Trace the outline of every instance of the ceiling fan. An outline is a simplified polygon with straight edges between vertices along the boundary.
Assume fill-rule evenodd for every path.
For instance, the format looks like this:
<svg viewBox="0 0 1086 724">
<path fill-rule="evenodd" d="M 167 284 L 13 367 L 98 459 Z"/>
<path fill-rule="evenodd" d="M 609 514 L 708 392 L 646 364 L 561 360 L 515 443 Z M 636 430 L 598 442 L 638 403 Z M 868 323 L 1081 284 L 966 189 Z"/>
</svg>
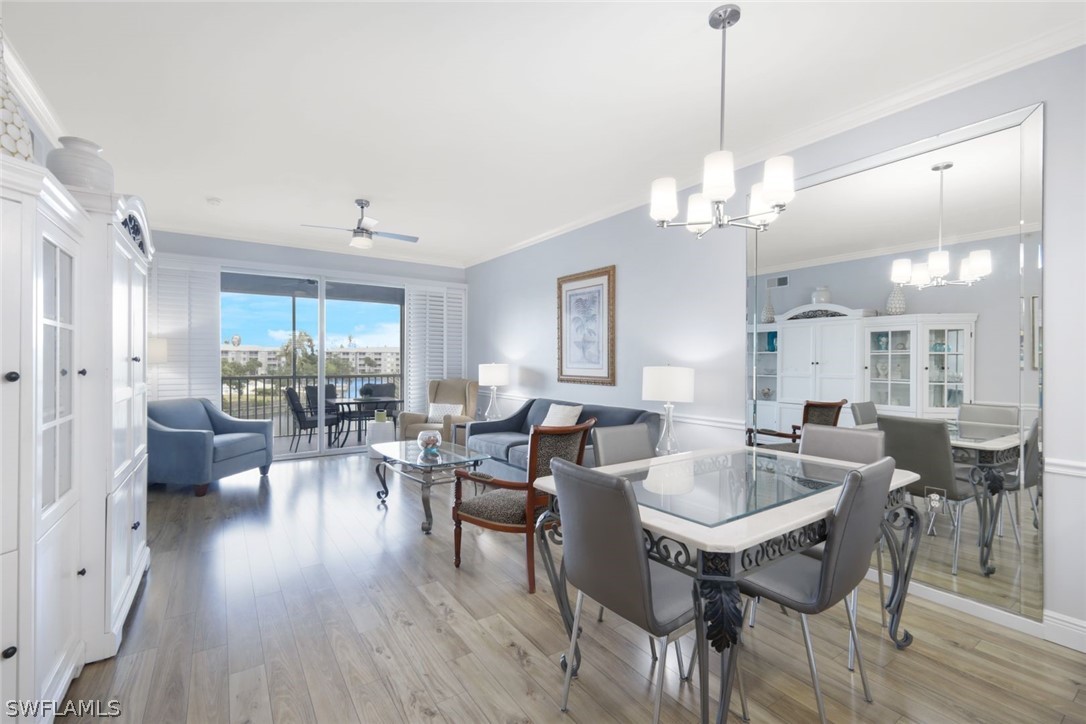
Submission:
<svg viewBox="0 0 1086 724">
<path fill-rule="evenodd" d="M 360 208 L 360 217 L 354 229 L 307 224 L 302 224 L 302 226 L 313 228 L 330 229 L 351 232 L 352 236 L 349 245 L 354 248 L 365 250 L 373 247 L 373 237 L 379 237 L 393 239 L 411 243 L 418 243 L 419 237 L 373 230 L 380 221 L 374 218 L 365 215 L 365 210 L 371 203 L 365 199 L 356 199 L 355 204 Z"/>
</svg>

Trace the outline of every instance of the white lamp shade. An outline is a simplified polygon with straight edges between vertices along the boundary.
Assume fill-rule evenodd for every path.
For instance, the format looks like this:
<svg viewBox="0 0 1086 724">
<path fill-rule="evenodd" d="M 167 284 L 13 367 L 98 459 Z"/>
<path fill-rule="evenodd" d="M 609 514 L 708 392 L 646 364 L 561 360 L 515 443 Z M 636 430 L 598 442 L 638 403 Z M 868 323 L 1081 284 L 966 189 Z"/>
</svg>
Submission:
<svg viewBox="0 0 1086 724">
<path fill-rule="evenodd" d="M 711 228 L 713 219 L 713 213 L 710 200 L 704 194 L 696 193 L 690 196 L 688 200 L 687 211 L 687 229 L 694 233 L 700 233 L 706 231 Z"/>
<path fill-rule="evenodd" d="M 734 158 L 732 152 L 726 150 L 722 150 L 708 154 L 704 160 L 702 194 L 710 201 L 725 202 L 735 194 L 735 181 Z"/>
<path fill-rule="evenodd" d="M 950 272 L 950 255 L 948 251 L 934 251 L 928 254 L 928 272 L 931 277 L 946 277 Z"/>
<path fill-rule="evenodd" d="M 693 492 L 695 485 L 693 460 L 666 461 L 651 461 L 644 485 L 646 491 L 661 495 L 681 495 Z"/>
<path fill-rule="evenodd" d="M 893 261 L 891 275 L 892 282 L 896 284 L 906 284 L 910 282 L 912 277 L 912 264 L 910 259 L 897 259 Z"/>
<path fill-rule="evenodd" d="M 678 215 L 677 187 L 675 178 L 669 177 L 654 179 L 651 187 L 650 210 L 650 217 L 656 221 L 670 221 Z"/>
<path fill-rule="evenodd" d="M 510 369 L 508 364 L 500 363 L 492 363 L 490 364 L 480 364 L 478 369 L 479 385 L 485 387 L 495 387 L 508 385 L 510 380 Z"/>
<path fill-rule="evenodd" d="M 959 278 L 962 281 L 975 281 L 977 278 L 973 272 L 969 257 L 967 257 L 961 260 Z"/>
<path fill-rule="evenodd" d="M 974 278 L 978 279 L 986 276 L 992 273 L 992 259 L 990 250 L 975 250 L 970 253 L 968 258 Z"/>
<path fill-rule="evenodd" d="M 771 206 L 788 204 L 795 198 L 794 177 L 794 159 L 789 156 L 777 156 L 768 159 L 765 163 L 764 174 L 764 185 L 763 192 L 766 203 Z"/>
<path fill-rule="evenodd" d="M 912 276 L 909 283 L 912 285 L 921 286 L 929 284 L 931 279 L 927 263 L 917 263 L 912 266 Z"/>
<path fill-rule="evenodd" d="M 374 244 L 372 237 L 368 237 L 360 234 L 352 234 L 352 237 L 349 243 L 349 246 L 356 249 L 367 250 L 372 248 Z"/>
<path fill-rule="evenodd" d="M 771 223 L 776 219 L 778 215 L 765 200 L 763 182 L 758 182 L 751 187 L 748 212 L 749 216 L 748 221 L 758 225 Z"/>
<path fill-rule="evenodd" d="M 161 364 L 168 362 L 168 343 L 166 338 L 156 337 L 148 338 L 147 349 L 148 364 Z"/>
<path fill-rule="evenodd" d="M 642 399 L 649 401 L 680 402 L 692 402 L 694 390 L 694 369 L 685 367 L 661 366 L 643 367 L 643 382 Z"/>
</svg>

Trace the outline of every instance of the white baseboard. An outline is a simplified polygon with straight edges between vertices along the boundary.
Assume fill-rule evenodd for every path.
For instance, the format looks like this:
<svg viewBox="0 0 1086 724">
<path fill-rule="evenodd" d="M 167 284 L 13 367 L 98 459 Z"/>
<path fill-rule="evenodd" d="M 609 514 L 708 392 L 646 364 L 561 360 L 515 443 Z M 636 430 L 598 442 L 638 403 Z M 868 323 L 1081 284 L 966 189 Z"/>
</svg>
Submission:
<svg viewBox="0 0 1086 724">
<path fill-rule="evenodd" d="M 913 579 L 908 590 L 908 595 L 932 602 L 960 612 L 968 614 L 1022 633 L 1040 638 L 1045 638 L 1045 626 L 1042 622 L 1029 619 L 1017 614 L 920 583 Z M 866 579 L 877 582 L 877 571 L 869 569 Z M 908 603 L 906 603 L 902 626 L 908 629 Z"/>
<path fill-rule="evenodd" d="M 1086 653 L 1086 621 L 1071 617 L 1046 609 L 1044 613 L 1044 638 L 1049 641 Z"/>
</svg>

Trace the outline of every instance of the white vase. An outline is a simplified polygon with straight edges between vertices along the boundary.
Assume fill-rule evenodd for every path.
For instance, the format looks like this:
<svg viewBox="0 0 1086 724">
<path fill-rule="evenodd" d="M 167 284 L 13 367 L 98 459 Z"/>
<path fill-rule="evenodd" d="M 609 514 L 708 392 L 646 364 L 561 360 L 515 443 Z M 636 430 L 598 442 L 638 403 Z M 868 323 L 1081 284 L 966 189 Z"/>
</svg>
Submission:
<svg viewBox="0 0 1086 724">
<path fill-rule="evenodd" d="M 775 311 L 769 290 L 767 288 L 765 302 L 759 318 L 759 322 L 765 324 L 773 323 L 775 320 Z"/>
<path fill-rule="evenodd" d="M 32 133 L 24 117 L 20 106 L 11 88 L 7 77 L 3 51 L 3 32 L 0 26 L 0 154 L 31 162 L 33 161 L 33 140 Z"/>
<path fill-rule="evenodd" d="M 812 304 L 827 304 L 831 302 L 831 295 L 830 290 L 826 287 L 820 286 L 812 293 L 811 298 Z"/>
<path fill-rule="evenodd" d="M 97 143 L 74 136 L 63 136 L 58 139 L 63 147 L 50 151 L 46 160 L 46 167 L 67 187 L 106 193 L 112 193 L 114 189 L 114 174 L 111 165 L 100 156 L 102 149 Z"/>
<path fill-rule="evenodd" d="M 887 315 L 900 315 L 906 313 L 906 303 L 903 288 L 899 285 L 895 285 L 888 297 L 886 304 L 886 311 Z"/>
</svg>

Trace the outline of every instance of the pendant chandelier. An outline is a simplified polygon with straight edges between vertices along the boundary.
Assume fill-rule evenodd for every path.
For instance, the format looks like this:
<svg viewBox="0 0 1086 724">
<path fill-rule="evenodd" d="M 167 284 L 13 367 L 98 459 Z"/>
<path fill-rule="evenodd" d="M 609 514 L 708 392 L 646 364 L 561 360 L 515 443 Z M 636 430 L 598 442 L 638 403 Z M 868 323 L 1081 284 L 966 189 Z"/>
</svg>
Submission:
<svg viewBox="0 0 1086 724">
<path fill-rule="evenodd" d="M 954 167 L 952 162 L 942 162 L 933 166 L 931 170 L 939 173 L 939 212 L 938 243 L 937 250 L 929 253 L 927 261 L 915 264 L 908 258 L 894 259 L 891 270 L 891 281 L 900 286 L 910 286 L 919 289 L 946 286 L 969 286 L 992 273 L 992 259 L 990 250 L 975 250 L 961 260 L 959 268 L 959 278 L 955 280 L 948 279 L 951 270 L 950 253 L 943 250 L 944 172 Z"/>
<path fill-rule="evenodd" d="M 651 192 L 650 215 L 660 228 L 683 227 L 696 234 L 699 239 L 711 229 L 733 226 L 764 231 L 786 208 L 786 204 L 794 198 L 794 165 L 791 156 L 779 156 L 768 159 L 765 164 L 763 181 L 752 185 L 747 215 L 730 217 L 724 213 L 724 203 L 735 194 L 734 154 L 724 148 L 725 126 L 726 30 L 740 20 L 739 6 L 729 4 L 717 8 L 710 14 L 709 23 L 712 28 L 721 31 L 722 42 L 719 150 L 705 156 L 702 191 L 689 196 L 686 222 L 672 221 L 678 214 L 677 183 L 674 177 L 659 178 L 652 182 Z"/>
</svg>

